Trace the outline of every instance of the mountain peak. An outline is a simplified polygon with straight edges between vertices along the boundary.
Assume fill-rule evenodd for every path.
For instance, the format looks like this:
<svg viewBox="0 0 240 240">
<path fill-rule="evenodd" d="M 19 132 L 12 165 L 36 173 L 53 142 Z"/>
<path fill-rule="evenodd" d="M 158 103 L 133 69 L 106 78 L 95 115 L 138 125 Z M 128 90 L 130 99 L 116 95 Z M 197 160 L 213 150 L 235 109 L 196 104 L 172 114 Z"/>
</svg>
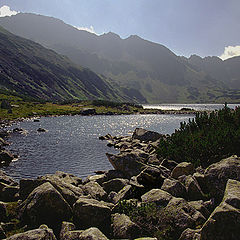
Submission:
<svg viewBox="0 0 240 240">
<path fill-rule="evenodd" d="M 100 34 L 100 37 L 104 37 L 116 39 L 121 39 L 119 35 L 115 33 L 110 31 L 110 32 L 102 34 L 101 36 Z"/>
</svg>

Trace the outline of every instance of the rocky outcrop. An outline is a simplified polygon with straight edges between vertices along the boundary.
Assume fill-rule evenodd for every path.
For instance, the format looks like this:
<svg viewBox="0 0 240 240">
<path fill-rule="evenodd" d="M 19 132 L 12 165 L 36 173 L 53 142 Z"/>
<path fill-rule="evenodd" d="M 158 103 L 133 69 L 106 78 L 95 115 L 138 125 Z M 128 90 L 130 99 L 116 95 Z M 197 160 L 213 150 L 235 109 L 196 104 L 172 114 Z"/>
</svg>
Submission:
<svg viewBox="0 0 240 240">
<path fill-rule="evenodd" d="M 175 197 L 179 197 L 186 198 L 187 192 L 185 186 L 180 182 L 178 180 L 166 178 L 164 181 L 162 186 L 161 189 L 169 193 L 173 196 Z"/>
<path fill-rule="evenodd" d="M 20 215 L 22 220 L 30 226 L 35 228 L 41 224 L 46 224 L 50 227 L 54 229 L 58 228 L 62 221 L 65 221 L 70 219 L 72 215 L 72 209 L 60 193 L 48 182 L 47 182 L 34 189 L 23 203 L 21 207 Z"/>
<path fill-rule="evenodd" d="M 104 190 L 98 183 L 94 181 L 91 181 L 89 182 L 82 187 L 83 191 L 84 191 L 85 195 L 89 195 L 93 198 L 97 200 L 106 200 L 107 198 L 107 194 Z"/>
<path fill-rule="evenodd" d="M 154 203 L 159 206 L 166 206 L 173 197 L 172 196 L 172 195 L 160 189 L 153 189 L 143 195 L 141 198 L 143 203 Z"/>
<path fill-rule="evenodd" d="M 192 164 L 188 162 L 182 162 L 180 163 L 172 170 L 171 177 L 177 179 L 179 179 L 177 178 L 184 175 L 188 176 L 186 175 L 192 175 L 194 172 L 194 168 L 193 164 Z"/>
</svg>

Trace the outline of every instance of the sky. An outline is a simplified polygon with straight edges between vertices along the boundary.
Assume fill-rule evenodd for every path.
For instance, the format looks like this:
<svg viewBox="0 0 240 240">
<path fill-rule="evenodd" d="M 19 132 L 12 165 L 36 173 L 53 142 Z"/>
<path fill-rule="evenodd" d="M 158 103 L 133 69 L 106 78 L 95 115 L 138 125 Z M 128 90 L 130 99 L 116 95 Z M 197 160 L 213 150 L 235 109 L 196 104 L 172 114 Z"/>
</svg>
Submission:
<svg viewBox="0 0 240 240">
<path fill-rule="evenodd" d="M 93 33 L 100 34 L 106 33 L 111 31 L 117 34 L 122 38 L 126 38 L 131 35 L 137 35 L 144 39 L 159 43 L 167 47 L 175 53 L 175 54 L 188 57 L 193 54 L 203 57 L 210 56 L 220 56 L 223 60 L 233 56 L 240 55 L 240 0 L 0 0 L 0 16 L 15 14 L 19 12 L 35 13 L 58 18 L 69 24 L 74 26 L 80 29 L 87 30 Z"/>
</svg>

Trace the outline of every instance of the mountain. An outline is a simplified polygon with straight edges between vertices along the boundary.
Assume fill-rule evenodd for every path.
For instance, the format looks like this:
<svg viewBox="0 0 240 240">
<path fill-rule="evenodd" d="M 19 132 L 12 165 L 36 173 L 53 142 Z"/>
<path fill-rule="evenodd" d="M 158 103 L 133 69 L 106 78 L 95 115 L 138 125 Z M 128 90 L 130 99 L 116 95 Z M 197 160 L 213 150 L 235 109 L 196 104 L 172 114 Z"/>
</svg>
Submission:
<svg viewBox="0 0 240 240">
<path fill-rule="evenodd" d="M 107 78 L 113 86 L 118 86 L 123 93 L 141 102 L 147 101 L 152 103 L 169 102 L 219 102 L 236 100 L 236 93 L 232 100 L 230 92 L 231 88 L 224 79 L 215 77 L 197 66 L 187 59 L 177 56 L 165 46 L 145 40 L 135 35 L 131 36 L 126 39 L 122 39 L 115 33 L 109 33 L 98 36 L 88 32 L 79 30 L 74 27 L 69 25 L 58 19 L 35 14 L 21 13 L 14 16 L 0 18 L 0 25 L 15 34 L 32 40 L 69 58 L 76 64 L 89 68 L 95 72 Z"/>
<path fill-rule="evenodd" d="M 16 93 L 36 98 L 55 101 L 57 100 L 80 99 L 105 99 L 118 101 L 125 100 L 130 100 L 130 98 L 125 95 L 120 93 L 120 91 L 110 85 L 107 79 L 98 75 L 86 68 L 80 67 L 70 61 L 67 57 L 60 55 L 53 51 L 45 48 L 39 44 L 15 35 L 0 27 L 0 90 L 9 90 Z"/>
</svg>

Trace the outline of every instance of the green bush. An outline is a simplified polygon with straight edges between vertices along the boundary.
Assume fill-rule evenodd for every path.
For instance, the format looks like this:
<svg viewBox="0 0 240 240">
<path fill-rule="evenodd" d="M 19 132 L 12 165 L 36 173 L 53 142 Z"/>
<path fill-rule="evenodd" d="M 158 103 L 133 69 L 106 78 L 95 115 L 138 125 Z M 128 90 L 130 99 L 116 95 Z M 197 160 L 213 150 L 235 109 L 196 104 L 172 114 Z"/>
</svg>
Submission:
<svg viewBox="0 0 240 240">
<path fill-rule="evenodd" d="M 180 124 L 180 129 L 176 130 L 171 136 L 168 136 L 160 142 L 159 147 L 157 152 L 159 157 L 169 158 L 178 162 L 187 161 L 191 162 L 196 166 L 202 165 L 200 166 L 206 167 L 222 158 L 233 154 L 240 155 L 240 108 L 232 110 L 226 106 L 222 110 L 209 113 L 205 112 L 196 114 L 195 119 L 189 119 L 188 123 L 184 122 Z"/>
</svg>

